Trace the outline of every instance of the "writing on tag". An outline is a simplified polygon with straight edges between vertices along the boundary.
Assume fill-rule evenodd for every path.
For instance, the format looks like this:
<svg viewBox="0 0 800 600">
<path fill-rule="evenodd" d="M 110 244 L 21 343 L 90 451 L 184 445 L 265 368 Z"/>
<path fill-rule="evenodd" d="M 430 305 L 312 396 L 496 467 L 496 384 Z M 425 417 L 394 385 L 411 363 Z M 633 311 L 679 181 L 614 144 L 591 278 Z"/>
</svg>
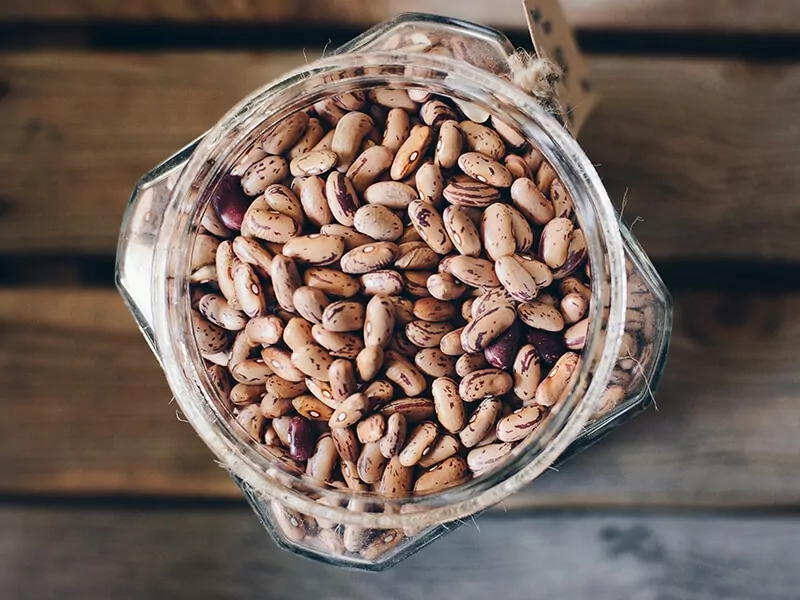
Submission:
<svg viewBox="0 0 800 600">
<path fill-rule="evenodd" d="M 565 16 L 558 0 L 522 0 L 528 25 L 537 57 L 551 60 L 561 68 L 561 76 L 556 85 L 556 92 L 560 105 L 563 121 L 572 134 L 576 137 L 598 100 L 593 87 L 586 62 L 577 44 L 574 33 Z"/>
</svg>

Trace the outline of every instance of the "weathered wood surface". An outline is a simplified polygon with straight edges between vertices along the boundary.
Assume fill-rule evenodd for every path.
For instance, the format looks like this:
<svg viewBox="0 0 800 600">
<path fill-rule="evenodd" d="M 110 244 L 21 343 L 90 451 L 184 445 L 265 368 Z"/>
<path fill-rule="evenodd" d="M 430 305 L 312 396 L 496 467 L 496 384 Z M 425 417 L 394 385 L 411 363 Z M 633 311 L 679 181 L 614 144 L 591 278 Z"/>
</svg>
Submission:
<svg viewBox="0 0 800 600">
<path fill-rule="evenodd" d="M 800 387 L 800 294 L 726 296 L 720 293 L 681 293 L 677 298 L 673 347 L 658 399 L 658 411 L 652 410 L 508 501 L 508 507 L 622 506 L 787 507 L 800 503 L 800 401 L 797 394 Z M 6 392 L 0 401 L 0 493 L 82 495 L 137 495 L 238 497 L 238 492 L 188 425 L 180 423 L 163 376 L 118 296 L 111 290 L 4 289 L 0 295 L 0 384 Z"/>
<path fill-rule="evenodd" d="M 346 571 L 308 561 L 278 550 L 247 509 L 187 509 L 115 510 L 0 508 L 0 595 L 17 600 L 112 598 L 119 600 L 174 598 L 269 598 L 275 600 L 307 600 L 311 598 L 411 600 L 421 598 L 453 598 L 475 600 L 495 597 L 507 600 L 566 598 L 669 600 L 795 600 L 800 583 L 800 564 L 796 550 L 800 525 L 798 518 L 670 516 L 579 516 L 566 513 L 511 519 L 484 517 L 456 531 L 381 575 Z"/>
<path fill-rule="evenodd" d="M 617 202 L 628 191 L 626 218 L 643 217 L 635 231 L 654 260 L 703 259 L 800 260 L 800 238 L 795 234 L 800 217 L 800 130 L 789 120 L 800 102 L 800 64 L 757 64 L 737 61 L 607 57 L 594 57 L 592 64 L 604 101 L 585 129 L 581 140 Z M 210 127 L 238 98 L 304 60 L 300 52 L 131 55 L 127 54 L 0 54 L 0 252 L 27 253 L 33 252 L 110 254 L 115 250 L 123 210 L 136 178 Z"/>
<path fill-rule="evenodd" d="M 222 3 L 209 0 L 131 0 L 127 2 L 107 2 L 103 0 L 5 0 L 0 6 L 0 19 L 8 21 L 31 20 L 74 22 L 98 20 L 191 22 L 298 23 L 332 26 L 365 27 L 389 18 L 398 12 L 413 11 L 429 12 L 467 19 L 507 29 L 525 29 L 524 16 L 518 0 L 497 0 L 493 2 L 459 2 L 455 0 L 242 0 Z M 571 24 L 580 29 L 651 31 L 797 32 L 800 27 L 800 6 L 791 0 L 593 0 L 561 0 Z"/>
</svg>

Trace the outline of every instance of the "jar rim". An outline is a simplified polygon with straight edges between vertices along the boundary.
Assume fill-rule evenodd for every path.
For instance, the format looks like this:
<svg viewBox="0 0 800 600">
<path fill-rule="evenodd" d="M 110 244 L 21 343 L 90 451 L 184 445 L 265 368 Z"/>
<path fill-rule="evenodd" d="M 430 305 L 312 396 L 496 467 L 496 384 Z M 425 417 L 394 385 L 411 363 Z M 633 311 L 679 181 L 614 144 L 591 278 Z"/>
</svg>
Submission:
<svg viewBox="0 0 800 600">
<path fill-rule="evenodd" d="M 499 502 L 544 472 L 570 446 L 594 412 L 613 369 L 623 332 L 626 301 L 623 245 L 612 204 L 591 162 L 568 132 L 524 91 L 503 78 L 450 57 L 397 52 L 343 53 L 302 67 L 252 92 L 223 117 L 198 144 L 172 192 L 156 247 L 153 264 L 153 307 L 155 338 L 165 373 L 181 410 L 202 439 L 235 477 L 258 493 L 277 500 L 299 512 L 354 525 L 379 528 L 432 525 L 466 517 Z M 392 506 L 415 505 L 414 512 L 360 513 L 336 506 L 326 506 L 266 475 L 275 465 L 231 427 L 231 423 L 214 410 L 213 392 L 190 333 L 186 271 L 193 241 L 192 232 L 204 207 L 198 201 L 205 185 L 227 168 L 232 151 L 255 130 L 282 118 L 276 99 L 326 75 L 367 67 L 406 67 L 412 57 L 413 66 L 445 73 L 449 87 L 458 89 L 457 97 L 485 105 L 503 106 L 519 115 L 518 124 L 527 139 L 534 139 L 570 193 L 584 218 L 595 213 L 599 234 L 585 236 L 591 261 L 607 268 L 607 280 L 593 276 L 590 330 L 580 367 L 560 411 L 546 427 L 539 440 L 545 442 L 540 449 L 533 442 L 492 473 L 457 486 L 427 495 L 391 499 L 367 494 L 364 498 Z M 442 87 L 444 82 L 417 75 L 408 85 Z M 359 495 L 353 491 L 326 488 L 319 493 L 334 495 L 344 501 Z M 351 86 L 370 81 L 370 76 L 361 74 L 342 78 L 341 83 Z M 337 93 L 336 85 L 327 84 L 327 96 Z M 194 197 L 196 206 L 187 206 L 186 199 Z M 183 233 L 176 244 L 175 232 Z"/>
</svg>

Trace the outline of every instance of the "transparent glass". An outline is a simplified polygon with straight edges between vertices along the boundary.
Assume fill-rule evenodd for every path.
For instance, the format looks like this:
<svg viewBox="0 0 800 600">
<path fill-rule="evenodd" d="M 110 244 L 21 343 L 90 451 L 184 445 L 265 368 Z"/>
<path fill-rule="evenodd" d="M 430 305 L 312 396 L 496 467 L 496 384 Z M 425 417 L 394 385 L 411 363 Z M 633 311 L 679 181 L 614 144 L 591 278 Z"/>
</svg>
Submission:
<svg viewBox="0 0 800 600">
<path fill-rule="evenodd" d="M 308 65 L 262 87 L 232 109 L 202 137 L 145 175 L 135 188 L 122 226 L 117 259 L 117 285 L 161 365 L 178 403 L 189 422 L 230 473 L 264 525 L 283 548 L 330 563 L 369 570 L 382 570 L 411 554 L 468 518 L 509 496 L 555 464 L 564 461 L 649 405 L 665 360 L 671 327 L 671 298 L 648 258 L 620 221 L 589 159 L 557 121 L 512 82 L 508 56 L 515 50 L 502 34 L 471 23 L 407 13 L 366 32 L 326 59 Z M 189 286 L 192 249 L 208 210 L 210 191 L 263 133 L 285 116 L 335 94 L 387 85 L 400 88 L 419 87 L 501 116 L 541 151 L 572 199 L 586 241 L 591 272 L 590 327 L 579 367 L 564 397 L 534 437 L 518 445 L 497 469 L 441 492 L 392 498 L 337 487 L 305 476 L 292 459 L 244 435 L 229 404 L 222 398 L 194 341 L 190 319 L 192 300 Z"/>
</svg>

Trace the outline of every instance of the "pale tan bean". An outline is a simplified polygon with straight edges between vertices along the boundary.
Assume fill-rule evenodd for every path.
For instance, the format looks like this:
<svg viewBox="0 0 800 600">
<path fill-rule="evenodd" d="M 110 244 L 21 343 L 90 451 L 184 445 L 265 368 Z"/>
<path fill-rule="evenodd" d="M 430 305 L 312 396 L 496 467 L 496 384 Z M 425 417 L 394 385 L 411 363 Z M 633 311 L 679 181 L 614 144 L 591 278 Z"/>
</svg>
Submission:
<svg viewBox="0 0 800 600">
<path fill-rule="evenodd" d="M 300 277 L 296 265 L 292 259 L 279 254 L 273 258 L 271 266 L 271 276 L 274 292 L 279 305 L 285 310 L 289 312 L 294 312 L 293 297 L 294 293 L 301 285 Z"/>
<path fill-rule="evenodd" d="M 625 399 L 626 395 L 626 388 L 618 385 L 612 385 L 607 388 L 603 394 L 600 408 L 596 411 L 592 417 L 592 419 L 597 419 L 607 414 L 622 403 Z"/>
<path fill-rule="evenodd" d="M 447 377 L 455 375 L 455 368 L 456 358 L 448 355 L 443 352 L 438 348 L 423 348 L 414 356 L 414 362 L 419 369 L 428 376 L 435 377 Z"/>
<path fill-rule="evenodd" d="M 458 456 L 453 456 L 439 463 L 419 476 L 414 485 L 414 491 L 418 493 L 434 492 L 455 485 L 467 477 L 467 466 L 464 460 Z"/>
<path fill-rule="evenodd" d="M 285 507 L 274 499 L 271 503 L 272 511 L 279 528 L 288 539 L 294 542 L 300 542 L 305 539 L 310 527 L 304 516 L 300 513 Z"/>
<path fill-rule="evenodd" d="M 256 196 L 262 193 L 269 185 L 280 182 L 288 176 L 288 166 L 285 159 L 279 156 L 268 156 L 251 165 L 242 176 L 241 183 L 243 191 L 249 196 Z"/>
<path fill-rule="evenodd" d="M 303 394 L 307 389 L 305 381 L 294 382 L 284 379 L 278 375 L 274 374 L 269 376 L 266 382 L 266 389 L 265 393 L 273 397 L 290 400 L 298 395 Z"/>
<path fill-rule="evenodd" d="M 289 443 L 289 437 L 288 433 L 289 427 L 292 417 L 288 416 L 285 416 L 274 419 L 271 424 L 282 445 L 288 447 Z"/>
<path fill-rule="evenodd" d="M 554 269 L 561 267 L 566 261 L 572 236 L 574 225 L 569 219 L 561 218 L 555 218 L 546 225 L 541 234 L 539 248 L 539 255 L 545 264 Z"/>
<path fill-rule="evenodd" d="M 211 293 L 201 297 L 198 307 L 201 314 L 212 323 L 229 331 L 240 331 L 247 325 L 247 317 L 242 311 L 231 308 L 223 297 L 217 294 Z"/>
<path fill-rule="evenodd" d="M 520 320 L 530 327 L 547 331 L 556 332 L 561 331 L 564 327 L 564 321 L 563 317 L 557 308 L 537 301 L 520 304 L 517 309 Z"/>
<path fill-rule="evenodd" d="M 337 163 L 339 158 L 335 152 L 331 150 L 318 150 L 303 154 L 293 159 L 289 166 L 291 175 L 297 177 L 301 177 L 324 174 L 331 170 Z"/>
<path fill-rule="evenodd" d="M 438 265 L 440 258 L 425 242 L 419 241 L 411 241 L 399 245 L 399 255 L 395 262 L 395 268 L 407 270 L 420 270 L 433 269 Z"/>
<path fill-rule="evenodd" d="M 421 200 L 415 200 L 408 205 L 408 214 L 412 224 L 419 235 L 432 249 L 439 254 L 448 254 L 452 249 L 452 243 L 446 232 L 443 221 L 441 216 L 432 205 Z"/>
<path fill-rule="evenodd" d="M 392 350 L 385 352 L 385 377 L 397 385 L 402 389 L 403 393 L 410 397 L 418 396 L 424 391 L 427 385 L 424 375 L 419 369 L 404 356 Z"/>
<path fill-rule="evenodd" d="M 548 287 L 553 281 L 553 275 L 549 267 L 543 263 L 527 255 L 514 254 L 514 258 L 532 277 L 538 288 L 542 289 Z"/>
<path fill-rule="evenodd" d="M 401 210 L 407 208 L 410 203 L 417 198 L 417 193 L 413 188 L 405 183 L 398 181 L 379 181 L 368 186 L 364 192 L 364 201 L 371 205 L 377 205 L 396 210 Z"/>
<path fill-rule="evenodd" d="M 513 227 L 513 218 L 507 206 L 501 203 L 495 203 L 485 209 L 481 223 L 481 232 L 483 244 L 487 254 L 495 261 L 504 256 L 509 256 L 515 254 L 516 246 Z"/>
<path fill-rule="evenodd" d="M 516 252 L 524 253 L 529 251 L 533 245 L 535 237 L 532 229 L 528 222 L 519 210 L 507 204 L 506 208 L 511 216 L 512 222 L 512 229 L 515 241 Z"/>
<path fill-rule="evenodd" d="M 290 188 L 280 184 L 272 184 L 266 188 L 263 198 L 267 208 L 285 215 L 289 216 L 297 222 L 298 226 L 302 226 L 305 217 L 301 202 Z"/>
<path fill-rule="evenodd" d="M 253 146 L 239 158 L 230 171 L 230 175 L 235 176 L 242 176 L 250 166 L 266 157 L 268 155 L 259 144 Z"/>
<path fill-rule="evenodd" d="M 396 457 L 405 443 L 407 427 L 406 418 L 401 412 L 396 412 L 386 417 L 386 432 L 380 441 L 380 449 L 383 456 L 388 459 Z"/>
<path fill-rule="evenodd" d="M 260 277 L 270 278 L 272 254 L 254 239 L 241 236 L 237 236 L 232 243 L 232 250 L 236 257 L 243 262 L 252 266 Z M 228 274 L 232 271 L 229 267 Z"/>
<path fill-rule="evenodd" d="M 326 184 L 320 177 L 314 176 L 308 178 L 303 181 L 300 187 L 300 199 L 301 205 L 309 221 L 316 227 L 321 227 L 329 224 L 333 221 L 333 216 L 325 194 Z"/>
<path fill-rule="evenodd" d="M 309 123 L 309 116 L 302 111 L 298 111 L 281 120 L 270 129 L 261 139 L 261 147 L 268 154 L 279 155 L 285 152 L 295 144 L 305 132 Z"/>
<path fill-rule="evenodd" d="M 462 207 L 450 205 L 443 211 L 443 221 L 445 229 L 455 248 L 460 254 L 473 257 L 477 257 L 480 253 L 482 248 L 481 243 L 481 239 L 476 226 Z"/>
<path fill-rule="evenodd" d="M 513 178 L 510 172 L 500 163 L 478 152 L 468 152 L 461 155 L 458 160 L 458 165 L 463 172 L 473 178 L 483 183 L 497 187 L 505 188 L 510 187 L 513 182 Z"/>
<path fill-rule="evenodd" d="M 355 433 L 350 427 L 332 427 L 330 432 L 335 448 L 343 463 L 342 466 L 344 471 L 344 462 L 353 463 L 354 468 L 360 452 L 360 446 Z"/>
<path fill-rule="evenodd" d="M 506 153 L 505 145 L 502 139 L 494 130 L 489 127 L 469 121 L 462 121 L 459 125 L 464 135 L 464 142 L 469 151 L 478 152 L 494 160 L 501 160 Z"/>
<path fill-rule="evenodd" d="M 279 398 L 267 392 L 262 396 L 260 404 L 260 411 L 265 418 L 273 419 L 282 417 L 287 415 L 293 410 L 292 400 L 287 398 Z"/>
<path fill-rule="evenodd" d="M 366 106 L 367 95 L 364 91 L 356 90 L 355 91 L 342 93 L 332 97 L 335 103 L 346 110 L 360 110 Z"/>
<path fill-rule="evenodd" d="M 419 348 L 408 339 L 403 329 L 397 329 L 395 332 L 389 345 L 388 349 L 397 352 L 401 354 L 411 361 L 419 349 Z"/>
<path fill-rule="evenodd" d="M 306 130 L 292 147 L 288 151 L 287 156 L 290 161 L 302 155 L 310 152 L 314 146 L 316 146 L 325 135 L 325 131 L 318 118 L 309 118 Z"/>
<path fill-rule="evenodd" d="M 334 398 L 329 382 L 325 382 L 309 377 L 307 377 L 304 382 L 308 391 L 327 406 L 333 409 L 337 407 L 342 402 Z"/>
<path fill-rule="evenodd" d="M 341 402 L 358 390 L 358 387 L 355 376 L 355 370 L 351 361 L 346 359 L 336 359 L 331 364 L 329 368 L 328 379 L 330 386 L 331 392 L 335 401 Z"/>
<path fill-rule="evenodd" d="M 513 386 L 513 381 L 511 376 L 500 369 L 494 368 L 487 368 L 474 371 L 464 376 L 459 385 L 459 394 L 462 399 L 467 402 L 472 402 L 486 398 L 502 396 L 509 392 Z"/>
<path fill-rule="evenodd" d="M 286 322 L 283 332 L 283 341 L 290 349 L 294 350 L 309 343 L 313 343 L 314 339 L 312 335 L 312 324 L 300 317 L 295 317 Z"/>
<path fill-rule="evenodd" d="M 216 265 L 205 265 L 194 270 L 191 274 L 189 279 L 190 283 L 201 284 L 212 282 L 216 282 L 217 278 Z"/>
<path fill-rule="evenodd" d="M 418 103 L 423 103 L 428 101 L 433 95 L 431 91 L 427 89 L 423 88 L 412 88 L 407 90 L 408 95 L 411 100 Z"/>
<path fill-rule="evenodd" d="M 360 246 L 349 251 L 341 257 L 340 266 L 341 270 L 345 273 L 352 274 L 361 274 L 368 273 L 382 269 L 392 264 L 399 254 L 399 247 L 395 244 L 391 242 L 373 242 Z"/>
<path fill-rule="evenodd" d="M 497 202 L 502 198 L 499 189 L 489 185 L 470 178 L 463 180 L 459 180 L 452 178 L 442 193 L 444 197 L 451 204 L 464 207 L 486 207 Z"/>
<path fill-rule="evenodd" d="M 384 357 L 383 349 L 379 346 L 371 346 L 363 349 L 356 358 L 356 367 L 358 374 L 362 381 L 368 382 L 375 378 L 378 374 L 383 365 Z"/>
<path fill-rule="evenodd" d="M 513 377 L 513 388 L 514 394 L 526 404 L 534 400 L 537 388 L 541 380 L 541 363 L 538 351 L 533 345 L 528 344 L 521 347 L 518 351 L 515 358 L 512 369 Z"/>
<path fill-rule="evenodd" d="M 540 150 L 532 144 L 521 156 L 532 173 L 536 173 L 543 162 L 544 158 Z"/>
<path fill-rule="evenodd" d="M 538 295 L 538 286 L 528 271 L 516 260 L 514 256 L 503 256 L 498 259 L 494 266 L 497 277 L 502 285 L 514 299 L 521 302 L 525 302 L 533 300 Z"/>
<path fill-rule="evenodd" d="M 238 304 L 241 309 L 248 317 L 253 318 L 264 316 L 267 308 L 267 303 L 263 288 L 260 281 L 256 275 L 254 270 L 250 265 L 237 260 L 232 269 L 232 275 L 234 282 L 234 287 Z"/>
<path fill-rule="evenodd" d="M 238 304 L 235 294 L 235 288 L 232 276 L 232 269 L 235 258 L 236 259 L 231 242 L 226 240 L 220 243 L 217 249 L 216 256 L 217 283 L 223 296 L 228 300 L 229 304 L 232 308 L 238 308 Z"/>
<path fill-rule="evenodd" d="M 444 122 L 457 119 L 458 116 L 455 110 L 440 100 L 429 100 L 420 108 L 420 116 L 423 122 L 427 125 L 434 128 L 439 128 Z"/>
<path fill-rule="evenodd" d="M 529 221 L 539 226 L 544 226 L 555 217 L 555 210 L 552 202 L 545 197 L 533 181 L 528 178 L 520 178 L 515 181 L 511 187 L 511 198 L 514 205 L 525 217 Z"/>
<path fill-rule="evenodd" d="M 588 255 L 588 251 L 585 238 L 582 230 L 574 228 L 567 252 L 567 258 L 562 266 L 553 272 L 554 279 L 561 279 L 574 273 L 584 262 Z M 651 301 L 648 297 L 647 302 Z"/>
<path fill-rule="evenodd" d="M 196 235 L 191 257 L 191 265 L 192 269 L 197 269 L 203 266 L 210 265 L 214 265 L 216 260 L 216 254 L 220 241 L 213 236 L 204 234 Z"/>
<path fill-rule="evenodd" d="M 252 385 L 260 385 L 265 383 L 273 372 L 271 368 L 260 359 L 246 359 L 236 363 L 229 368 L 231 375 L 237 382 Z"/>
<path fill-rule="evenodd" d="M 466 415 L 463 400 L 459 395 L 458 384 L 452 379 L 444 377 L 440 377 L 433 381 L 431 387 L 435 408 L 437 418 L 444 429 L 452 433 L 458 433 L 464 426 L 466 422 Z"/>
<path fill-rule="evenodd" d="M 459 377 L 464 377 L 471 373 L 489 366 L 483 352 L 474 354 L 464 354 L 456 361 L 456 372 Z"/>
<path fill-rule="evenodd" d="M 330 482 L 335 468 L 338 461 L 338 456 L 332 439 L 329 434 L 323 434 L 317 441 L 314 452 L 308 460 L 306 467 L 306 474 L 321 481 Z"/>
<path fill-rule="evenodd" d="M 396 153 L 408 138 L 411 131 L 410 118 L 407 112 L 400 108 L 393 108 L 388 113 L 385 126 L 385 133 L 381 145 L 387 147 Z"/>
<path fill-rule="evenodd" d="M 450 256 L 445 264 L 446 270 L 460 281 L 472 287 L 489 288 L 498 287 L 502 284 L 495 273 L 493 262 L 485 259 L 459 255 Z"/>
<path fill-rule="evenodd" d="M 230 368 L 242 361 L 250 358 L 258 344 L 252 343 L 244 331 L 239 331 L 236 335 L 228 353 L 228 367 Z"/>
<path fill-rule="evenodd" d="M 492 127 L 500 137 L 504 140 L 507 145 L 516 150 L 517 150 L 525 146 L 526 140 L 524 136 L 515 128 L 493 115 L 492 114 L 490 123 Z"/>
<path fill-rule="evenodd" d="M 580 359 L 579 355 L 573 352 L 568 352 L 561 356 L 545 378 L 538 386 L 535 397 L 535 402 L 543 406 L 553 406 L 558 402 L 566 391 L 571 378 L 577 367 Z"/>
<path fill-rule="evenodd" d="M 400 398 L 386 402 L 380 408 L 380 412 L 387 418 L 396 413 L 402 414 L 405 418 L 408 424 L 414 424 L 433 417 L 435 413 L 434 405 L 433 401 L 427 398 L 411 397 L 413 398 Z"/>
<path fill-rule="evenodd" d="M 471 415 L 467 424 L 462 431 L 458 434 L 462 444 L 467 448 L 471 448 L 477 445 L 494 427 L 500 414 L 502 402 L 496 398 L 485 398 L 479 405 Z"/>
<path fill-rule="evenodd" d="M 438 202 L 442 197 L 444 186 L 444 180 L 439 165 L 431 162 L 426 162 L 417 169 L 415 176 L 415 184 L 421 200 L 433 203 Z"/>
<path fill-rule="evenodd" d="M 408 436 L 405 444 L 399 455 L 399 461 L 401 465 L 408 467 L 416 465 L 422 457 L 426 455 L 430 450 L 431 445 L 434 443 L 438 436 L 438 428 L 436 424 L 430 421 L 426 421 L 416 426 Z"/>
<path fill-rule="evenodd" d="M 362 193 L 380 177 L 385 172 L 389 169 L 393 161 L 394 153 L 391 149 L 381 145 L 377 145 L 363 151 L 354 161 L 346 172 L 347 177 L 351 180 L 353 186 L 357 193 Z"/>
<path fill-rule="evenodd" d="M 464 327 L 456 329 L 443 336 L 440 342 L 440 348 L 443 353 L 449 356 L 461 356 L 464 352 L 461 342 L 461 333 Z"/>
<path fill-rule="evenodd" d="M 364 419 L 358 423 L 356 430 L 359 441 L 363 444 L 377 442 L 382 438 L 385 433 L 386 422 L 384 417 L 377 412 Z"/>
<path fill-rule="evenodd" d="M 405 329 L 406 335 L 413 344 L 421 348 L 438 348 L 442 337 L 453 329 L 453 325 L 448 322 L 433 322 L 421 320 L 417 320 L 408 324 Z"/>
<path fill-rule="evenodd" d="M 300 224 L 289 215 L 275 211 L 258 208 L 264 204 L 255 201 L 245 214 L 242 226 L 242 234 L 258 238 L 267 242 L 282 244 L 300 233 Z"/>
<path fill-rule="evenodd" d="M 413 312 L 413 304 L 410 299 L 398 296 L 390 296 L 389 299 L 394 304 L 395 310 L 395 322 L 399 325 L 404 326 L 415 319 Z"/>
<path fill-rule="evenodd" d="M 547 198 L 551 197 L 551 185 L 557 179 L 557 174 L 550 164 L 543 161 L 536 172 L 535 181 L 537 186 Z"/>
<path fill-rule="evenodd" d="M 335 220 L 339 223 L 349 227 L 353 225 L 354 216 L 360 204 L 358 198 L 350 180 L 342 173 L 335 171 L 329 174 L 326 181 L 326 198 L 332 214 Z"/>
<path fill-rule="evenodd" d="M 430 450 L 420 459 L 417 466 L 424 469 L 427 469 L 451 457 L 456 455 L 460 448 L 460 442 L 455 436 L 448 434 L 443 434 L 430 446 Z"/>
<path fill-rule="evenodd" d="M 415 125 L 411 130 L 407 138 L 398 149 L 390 169 L 390 175 L 393 180 L 402 180 L 410 174 L 414 172 L 421 162 L 433 138 L 433 132 L 430 127 L 421 125 Z"/>
<path fill-rule="evenodd" d="M 380 446 L 378 442 L 374 442 L 364 444 L 357 463 L 357 469 L 360 479 L 366 483 L 370 484 L 379 482 L 383 473 L 386 460 L 380 452 Z"/>
<path fill-rule="evenodd" d="M 550 197 L 553 204 L 556 217 L 563 218 L 569 218 L 573 210 L 573 202 L 560 180 L 557 179 L 552 182 L 550 189 Z"/>
<path fill-rule="evenodd" d="M 401 293 L 404 287 L 404 279 L 398 272 L 391 270 L 379 270 L 361 275 L 359 279 L 364 296 L 385 295 L 395 295 Z"/>
<path fill-rule="evenodd" d="M 438 273 L 431 275 L 428 279 L 427 285 L 430 295 L 437 299 L 448 301 L 461 297 L 467 289 L 466 285 L 457 280 L 454 276 L 448 273 Z"/>
<path fill-rule="evenodd" d="M 514 309 L 507 305 L 501 305 L 489 309 L 466 325 L 461 335 L 462 346 L 467 353 L 475 353 L 484 349 L 512 325 L 516 317 Z"/>
<path fill-rule="evenodd" d="M 406 495 L 411 489 L 413 482 L 413 468 L 402 465 L 399 458 L 394 456 L 384 458 L 390 458 L 384 470 L 378 490 L 380 494 L 386 497 L 398 497 Z"/>
<path fill-rule="evenodd" d="M 351 360 L 355 359 L 364 346 L 360 336 L 353 333 L 339 332 L 332 332 L 327 330 L 319 324 L 314 324 L 311 331 L 314 341 L 325 348 L 332 356 Z"/>
<path fill-rule="evenodd" d="M 292 258 L 298 262 L 318 266 L 324 266 L 338 261 L 344 253 L 344 240 L 340 236 L 321 234 L 312 234 L 293 238 L 283 245 L 283 255 Z"/>
<path fill-rule="evenodd" d="M 389 401 L 394 395 L 394 389 L 391 383 L 384 379 L 379 379 L 371 382 L 366 388 L 364 392 L 371 401 L 376 404 L 381 404 Z"/>
<path fill-rule="evenodd" d="M 208 366 L 206 370 L 213 388 L 217 391 L 219 400 L 222 405 L 230 411 L 233 407 L 233 403 L 230 397 L 232 389 L 225 362 L 222 364 L 213 364 Z"/>
<path fill-rule="evenodd" d="M 574 292 L 564 296 L 561 300 L 560 305 L 560 309 L 564 319 L 565 323 L 570 324 L 576 323 L 585 317 L 589 306 L 588 300 L 579 293 Z"/>
<path fill-rule="evenodd" d="M 439 132 L 439 137 L 436 145 L 434 162 L 447 170 L 453 168 L 456 164 L 462 148 L 463 141 L 461 131 L 456 121 L 449 120 L 442 123 Z"/>
<path fill-rule="evenodd" d="M 479 317 L 490 309 L 499 306 L 514 306 L 514 301 L 510 294 L 503 287 L 500 287 L 486 290 L 476 297 L 471 307 L 471 320 Z"/>
<path fill-rule="evenodd" d="M 307 269 L 304 274 L 303 279 L 305 285 L 317 288 L 329 295 L 344 298 L 349 298 L 357 294 L 361 288 L 358 280 L 338 270 L 327 268 L 320 268 L 316 267 Z"/>
<path fill-rule="evenodd" d="M 372 102 L 391 109 L 396 108 L 401 108 L 407 111 L 416 111 L 418 107 L 416 102 L 411 100 L 407 91 L 402 89 L 380 88 L 369 91 L 369 97 Z"/>
<path fill-rule="evenodd" d="M 264 424 L 264 417 L 259 409 L 258 405 L 252 404 L 243 408 L 236 417 L 236 421 L 244 430 L 247 434 L 257 440 L 261 438 L 261 434 Z"/>
<path fill-rule="evenodd" d="M 311 323 L 321 323 L 324 309 L 329 304 L 329 300 L 323 292 L 317 289 L 306 286 L 301 286 L 293 293 L 293 304 L 297 313 Z"/>
<path fill-rule="evenodd" d="M 220 351 L 226 348 L 230 341 L 226 329 L 214 324 L 205 318 L 202 313 L 196 310 L 192 310 L 191 314 L 192 318 L 192 327 L 197 345 L 200 352 L 207 354 L 212 354 Z"/>
<path fill-rule="evenodd" d="M 355 491 L 364 491 L 368 489 L 358 476 L 356 461 L 347 461 L 341 460 L 341 472 L 348 488 Z M 363 544 L 363 540 L 359 537 L 353 537 L 364 531 L 350 526 L 346 526 L 344 532 L 344 540 L 350 537 L 351 541 L 347 543 L 353 549 L 349 551 L 356 552 Z"/>
<path fill-rule="evenodd" d="M 525 438 L 534 431 L 547 415 L 547 410 L 540 406 L 535 404 L 518 409 L 509 415 L 502 418 L 498 423 L 496 428 L 498 439 L 504 442 L 513 442 L 521 440 Z"/>
<path fill-rule="evenodd" d="M 333 413 L 333 409 L 313 395 L 309 394 L 304 394 L 291 399 L 291 404 L 298 413 L 309 420 L 320 421 L 328 421 Z"/>
<path fill-rule="evenodd" d="M 493 443 L 473 448 L 467 455 L 467 466 L 477 475 L 485 472 L 499 464 L 505 457 L 509 455 L 516 444 L 510 443 Z"/>
<path fill-rule="evenodd" d="M 346 172 L 357 155 L 362 141 L 373 126 L 373 120 L 367 115 L 356 110 L 343 116 L 336 125 L 335 132 L 331 145 L 331 150 L 338 155 L 339 160 L 337 168 L 342 173 Z"/>
<path fill-rule="evenodd" d="M 367 347 L 374 346 L 386 347 L 391 340 L 392 333 L 395 325 L 395 305 L 390 299 L 382 295 L 377 295 L 372 297 L 366 306 L 364 326 L 364 342 Z"/>
<path fill-rule="evenodd" d="M 376 241 L 368 236 L 358 232 L 354 228 L 335 223 L 323 225 L 320 229 L 320 233 L 324 235 L 330 235 L 340 237 L 344 240 L 345 251 L 349 251 L 357 247 Z"/>
<path fill-rule="evenodd" d="M 440 300 L 431 297 L 420 299 L 414 302 L 413 309 L 414 316 L 425 321 L 436 322 L 440 322 L 452 320 L 456 314 L 456 307 L 453 303 Z"/>
<path fill-rule="evenodd" d="M 332 303 L 325 307 L 322 317 L 321 323 L 326 330 L 334 332 L 347 332 L 360 330 L 363 326 L 365 317 L 365 306 L 360 302 L 352 300 L 341 300 Z"/>
<path fill-rule="evenodd" d="M 326 133 L 323 137 L 316 145 L 312 147 L 311 151 L 324 150 L 330 150 L 335 131 L 332 129 Z"/>
<path fill-rule="evenodd" d="M 574 324 L 565 330 L 563 337 L 565 347 L 571 350 L 582 350 L 585 344 L 588 332 L 589 319 L 587 318 Z"/>
<path fill-rule="evenodd" d="M 229 394 L 229 401 L 235 406 L 245 406 L 259 401 L 265 392 L 265 384 L 255 385 L 240 383 L 238 383 L 232 387 Z"/>
<path fill-rule="evenodd" d="M 261 356 L 265 364 L 274 371 L 274 373 L 289 381 L 296 382 L 304 381 L 305 375 L 294 364 L 292 360 L 292 353 L 284 349 L 275 347 L 262 348 Z"/>
<path fill-rule="evenodd" d="M 335 410 L 329 421 L 329 426 L 333 429 L 343 428 L 352 426 L 362 419 L 365 414 L 369 411 L 371 403 L 365 394 L 361 393 L 355 393 L 343 401 Z"/>
<path fill-rule="evenodd" d="M 430 293 L 427 288 L 427 279 L 434 273 L 431 271 L 407 271 L 403 272 L 404 280 L 405 293 L 418 299 L 430 298 Z"/>
<path fill-rule="evenodd" d="M 393 213 L 390 209 L 380 205 L 366 205 L 359 208 L 355 214 L 354 219 L 354 228 L 358 231 L 370 237 L 375 240 L 384 241 L 394 241 L 400 238 L 404 229 L 401 219 Z"/>
<path fill-rule="evenodd" d="M 559 284 L 559 290 L 562 296 L 572 293 L 577 293 L 583 296 L 587 301 L 591 301 L 591 294 L 592 296 L 591 288 L 583 283 L 575 277 L 565 277 Z"/>
</svg>

